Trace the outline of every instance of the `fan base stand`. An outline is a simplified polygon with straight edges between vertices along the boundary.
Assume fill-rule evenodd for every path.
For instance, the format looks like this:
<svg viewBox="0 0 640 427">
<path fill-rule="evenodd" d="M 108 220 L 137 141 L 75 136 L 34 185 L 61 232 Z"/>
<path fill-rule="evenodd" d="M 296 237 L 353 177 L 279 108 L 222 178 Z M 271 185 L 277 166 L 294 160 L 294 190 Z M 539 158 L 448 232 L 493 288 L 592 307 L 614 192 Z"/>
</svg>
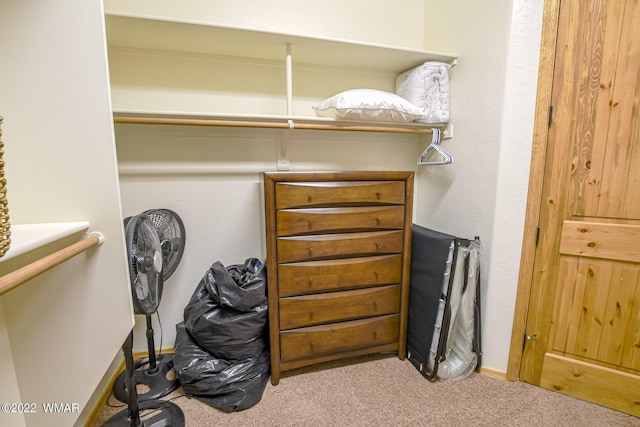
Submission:
<svg viewBox="0 0 640 427">
<path fill-rule="evenodd" d="M 179 387 L 179 383 L 177 379 L 167 379 L 167 374 L 173 367 L 173 355 L 165 354 L 158 354 L 155 372 L 152 372 L 148 369 L 139 369 L 150 362 L 148 358 L 139 359 L 134 365 L 135 373 L 135 384 L 145 386 L 149 390 L 145 392 L 138 392 L 138 401 L 141 402 L 157 399 L 167 395 Z M 126 384 L 126 370 L 117 377 L 113 387 L 113 394 L 116 399 L 125 403 L 129 400 Z"/>
<path fill-rule="evenodd" d="M 184 414 L 180 408 L 174 403 L 160 400 L 151 400 L 139 403 L 139 408 L 142 418 L 137 426 L 150 427 L 185 427 L 185 419 Z M 103 426 L 108 427 L 131 426 L 132 422 L 128 409 L 124 409 L 113 416 L 106 421 Z M 143 411 L 148 411 L 154 415 L 148 417 L 144 417 Z"/>
</svg>

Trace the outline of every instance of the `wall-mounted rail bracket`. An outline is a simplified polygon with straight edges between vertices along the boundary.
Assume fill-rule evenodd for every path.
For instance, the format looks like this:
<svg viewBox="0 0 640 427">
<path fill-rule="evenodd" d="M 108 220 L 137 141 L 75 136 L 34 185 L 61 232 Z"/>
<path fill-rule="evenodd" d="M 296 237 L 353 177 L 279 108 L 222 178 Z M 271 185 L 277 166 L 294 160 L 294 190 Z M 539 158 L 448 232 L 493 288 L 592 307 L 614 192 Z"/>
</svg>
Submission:
<svg viewBox="0 0 640 427">
<path fill-rule="evenodd" d="M 443 131 L 442 132 L 441 139 L 445 140 L 448 139 L 452 139 L 454 135 L 454 127 L 452 123 L 447 123 L 447 124 Z"/>
</svg>

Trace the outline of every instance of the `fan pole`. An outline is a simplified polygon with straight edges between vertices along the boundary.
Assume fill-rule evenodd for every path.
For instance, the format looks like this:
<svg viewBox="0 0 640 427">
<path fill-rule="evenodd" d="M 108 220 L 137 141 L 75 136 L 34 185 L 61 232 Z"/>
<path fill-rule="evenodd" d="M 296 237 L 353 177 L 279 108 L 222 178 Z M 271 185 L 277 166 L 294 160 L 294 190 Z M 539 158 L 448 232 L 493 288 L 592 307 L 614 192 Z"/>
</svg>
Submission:
<svg viewBox="0 0 640 427">
<path fill-rule="evenodd" d="M 129 405 L 128 412 L 131 422 L 131 426 L 140 426 L 140 414 L 138 404 L 135 376 L 135 370 L 133 364 L 133 357 L 132 353 L 133 345 L 133 329 L 124 342 L 122 347 L 125 357 L 125 363 L 127 375 L 126 383 L 129 399 Z"/>
<path fill-rule="evenodd" d="M 149 361 L 149 365 L 148 372 L 151 374 L 155 374 L 159 368 L 157 367 L 155 350 L 154 333 L 152 325 L 152 319 L 151 315 L 146 315 L 146 319 L 147 327 L 146 333 L 148 348 Z"/>
</svg>

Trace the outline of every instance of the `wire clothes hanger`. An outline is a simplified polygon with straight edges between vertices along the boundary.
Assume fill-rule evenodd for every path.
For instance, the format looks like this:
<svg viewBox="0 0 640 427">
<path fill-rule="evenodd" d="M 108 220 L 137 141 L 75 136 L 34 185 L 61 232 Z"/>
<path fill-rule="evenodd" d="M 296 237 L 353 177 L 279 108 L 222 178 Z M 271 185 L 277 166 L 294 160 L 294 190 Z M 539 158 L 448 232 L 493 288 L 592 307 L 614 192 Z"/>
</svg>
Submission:
<svg viewBox="0 0 640 427">
<path fill-rule="evenodd" d="M 440 146 L 441 136 L 441 130 L 434 127 L 432 135 L 432 142 L 424 151 L 420 156 L 417 163 L 419 165 L 442 165 L 451 164 L 453 161 L 453 157 L 448 153 Z M 439 155 L 439 159 L 435 160 L 427 161 L 427 157 L 434 151 Z"/>
</svg>

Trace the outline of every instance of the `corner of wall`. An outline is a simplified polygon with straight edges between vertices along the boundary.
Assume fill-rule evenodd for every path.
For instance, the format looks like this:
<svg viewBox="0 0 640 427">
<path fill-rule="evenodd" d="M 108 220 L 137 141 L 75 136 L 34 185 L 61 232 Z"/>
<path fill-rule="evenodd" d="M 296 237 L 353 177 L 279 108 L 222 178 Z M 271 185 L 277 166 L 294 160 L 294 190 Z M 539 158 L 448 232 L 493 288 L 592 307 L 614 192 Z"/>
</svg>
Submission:
<svg viewBox="0 0 640 427">
<path fill-rule="evenodd" d="M 0 296 L 0 360 L 2 360 L 2 368 L 0 371 L 0 384 L 3 384 L 0 388 L 0 403 L 7 403 L 12 402 L 17 403 L 21 403 L 19 387 L 14 366 L 12 351 L 4 313 L 3 301 Z M 3 426 L 17 427 L 26 426 L 25 417 L 23 413 L 3 413 L 0 413 Z"/>
<path fill-rule="evenodd" d="M 493 245 L 489 267 L 490 286 L 487 290 L 486 326 L 497 333 L 486 334 L 485 342 L 488 346 L 507 349 L 485 359 L 490 366 L 506 372 L 517 288 L 527 195 L 533 133 L 543 2 L 531 2 L 523 0 L 514 0 L 506 67 L 505 93 L 503 106 L 504 116 L 502 123 L 497 182 L 493 236 Z"/>
</svg>

